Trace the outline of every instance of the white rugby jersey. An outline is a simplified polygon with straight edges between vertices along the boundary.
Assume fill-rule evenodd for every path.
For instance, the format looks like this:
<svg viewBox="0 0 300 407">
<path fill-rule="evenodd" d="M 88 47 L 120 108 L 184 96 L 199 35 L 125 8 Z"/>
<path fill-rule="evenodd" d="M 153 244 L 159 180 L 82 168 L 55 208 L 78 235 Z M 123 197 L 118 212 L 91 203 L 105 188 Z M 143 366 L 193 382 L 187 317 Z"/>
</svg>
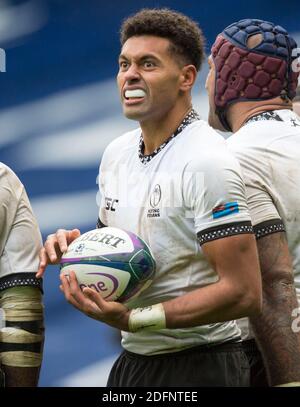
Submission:
<svg viewBox="0 0 300 407">
<path fill-rule="evenodd" d="M 300 119 L 293 111 L 284 109 L 262 113 L 252 118 L 238 131 L 227 140 L 230 149 L 236 156 L 240 162 L 246 187 L 247 201 L 252 221 L 257 238 L 278 231 L 286 230 L 288 243 L 293 260 L 295 284 L 298 300 L 300 305 Z M 247 326 L 243 320 L 240 325 L 243 332 L 243 338 L 252 337 L 252 333 L 248 334 Z"/>
<path fill-rule="evenodd" d="M 197 120 L 183 128 L 177 136 L 173 138 L 150 160 L 142 160 L 138 153 L 141 129 L 134 130 L 113 141 L 107 148 L 103 156 L 100 168 L 100 191 L 102 198 L 99 214 L 99 226 L 108 226 L 117 227 L 136 233 L 148 243 L 154 255 L 157 265 L 156 275 L 152 284 L 135 300 L 128 304 L 130 308 L 141 307 L 175 298 L 198 288 L 217 281 L 217 274 L 207 261 L 201 249 L 201 244 L 216 239 L 237 234 L 253 232 L 245 199 L 244 187 L 238 162 L 228 150 L 225 141 L 205 121 Z M 147 355 L 178 351 L 194 346 L 205 344 L 217 343 L 240 338 L 240 331 L 235 321 L 231 321 L 182 329 L 164 329 L 157 331 L 143 331 L 135 333 L 122 332 L 122 346 L 129 351 Z"/>
<path fill-rule="evenodd" d="M 21 285 L 27 285 L 41 287 L 41 280 L 34 277 L 38 269 L 39 259 L 39 251 L 42 246 L 42 240 L 38 225 L 34 216 L 24 187 L 18 178 L 12 170 L 2 163 L 0 163 L 0 290 L 14 286 Z"/>
</svg>

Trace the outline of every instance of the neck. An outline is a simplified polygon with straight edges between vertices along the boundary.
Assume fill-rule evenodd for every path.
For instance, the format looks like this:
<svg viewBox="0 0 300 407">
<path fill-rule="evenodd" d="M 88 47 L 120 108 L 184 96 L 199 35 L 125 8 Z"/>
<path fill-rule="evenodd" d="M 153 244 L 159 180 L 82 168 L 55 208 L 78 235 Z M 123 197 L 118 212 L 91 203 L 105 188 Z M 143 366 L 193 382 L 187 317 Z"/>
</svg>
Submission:
<svg viewBox="0 0 300 407">
<path fill-rule="evenodd" d="M 157 119 L 148 120 L 140 122 L 140 126 L 142 130 L 143 139 L 145 147 L 144 154 L 147 155 L 151 154 L 162 144 L 175 132 L 186 115 L 192 110 L 191 102 L 182 106 L 176 106 L 166 114 L 164 116 Z"/>
<path fill-rule="evenodd" d="M 268 111 L 286 109 L 292 109 L 292 103 L 290 100 L 284 101 L 279 97 L 270 100 L 260 101 L 251 102 L 238 102 L 229 107 L 227 115 L 228 120 L 233 132 L 235 132 L 239 130 L 247 120 L 254 116 L 262 113 Z"/>
</svg>

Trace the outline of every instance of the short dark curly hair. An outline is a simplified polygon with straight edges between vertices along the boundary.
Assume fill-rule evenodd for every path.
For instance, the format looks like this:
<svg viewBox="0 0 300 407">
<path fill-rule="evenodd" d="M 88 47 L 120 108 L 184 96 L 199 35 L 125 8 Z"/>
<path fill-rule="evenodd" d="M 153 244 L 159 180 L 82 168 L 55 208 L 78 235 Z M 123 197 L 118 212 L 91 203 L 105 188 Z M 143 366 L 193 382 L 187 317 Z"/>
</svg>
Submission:
<svg viewBox="0 0 300 407">
<path fill-rule="evenodd" d="M 170 50 L 174 56 L 177 56 L 181 63 L 194 65 L 199 72 L 203 61 L 205 57 L 204 46 L 205 48 L 205 39 L 201 29 L 196 22 L 183 14 L 166 8 L 158 8 L 156 9 L 143 9 L 126 19 L 122 24 L 120 32 L 120 39 L 122 47 L 129 38 L 134 36 L 151 35 L 169 39 L 172 45 Z"/>
</svg>

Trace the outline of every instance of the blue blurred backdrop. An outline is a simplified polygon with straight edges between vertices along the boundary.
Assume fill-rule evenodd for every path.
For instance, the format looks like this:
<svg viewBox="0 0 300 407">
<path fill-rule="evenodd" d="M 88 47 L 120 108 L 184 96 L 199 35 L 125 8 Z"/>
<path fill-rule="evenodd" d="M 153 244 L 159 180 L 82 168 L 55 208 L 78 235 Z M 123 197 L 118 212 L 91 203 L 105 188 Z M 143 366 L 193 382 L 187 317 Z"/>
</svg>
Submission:
<svg viewBox="0 0 300 407">
<path fill-rule="evenodd" d="M 234 21 L 249 17 L 270 20 L 287 28 L 300 41 L 300 19 L 299 2 L 295 0 L 254 0 L 250 2 L 232 1 L 157 1 L 115 0 L 111 1 L 91 0 L 0 0 L 0 47 L 6 51 L 6 73 L 0 73 L 0 159 L 14 170 L 25 184 L 44 237 L 59 227 L 68 228 L 79 227 L 83 232 L 95 227 L 98 209 L 96 202 L 97 187 L 96 180 L 98 168 L 103 150 L 109 141 L 137 125 L 123 118 L 114 79 L 117 71 L 117 60 L 119 49 L 119 27 L 122 19 L 143 7 L 169 7 L 187 14 L 199 22 L 207 39 L 207 53 L 217 34 L 226 26 Z M 45 277 L 46 337 L 44 359 L 40 382 L 40 386 L 98 386 L 105 385 L 107 374 L 120 349 L 118 333 L 111 329 L 82 315 L 66 303 L 58 288 L 59 283 L 57 267 L 50 267 Z M 194 104 L 204 119 L 207 114 L 207 106 L 203 83 L 208 69 L 205 63 L 194 91 Z"/>
</svg>

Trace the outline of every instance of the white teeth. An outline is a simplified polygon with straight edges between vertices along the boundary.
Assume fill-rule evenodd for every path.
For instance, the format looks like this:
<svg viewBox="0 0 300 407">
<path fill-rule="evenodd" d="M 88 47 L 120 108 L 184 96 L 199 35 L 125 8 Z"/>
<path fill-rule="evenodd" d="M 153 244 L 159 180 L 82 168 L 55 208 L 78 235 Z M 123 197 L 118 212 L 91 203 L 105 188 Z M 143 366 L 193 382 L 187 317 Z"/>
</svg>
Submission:
<svg viewBox="0 0 300 407">
<path fill-rule="evenodd" d="M 140 89 L 135 89 L 133 90 L 126 90 L 125 93 L 125 97 L 128 98 L 143 98 L 146 94 L 144 90 Z"/>
</svg>

